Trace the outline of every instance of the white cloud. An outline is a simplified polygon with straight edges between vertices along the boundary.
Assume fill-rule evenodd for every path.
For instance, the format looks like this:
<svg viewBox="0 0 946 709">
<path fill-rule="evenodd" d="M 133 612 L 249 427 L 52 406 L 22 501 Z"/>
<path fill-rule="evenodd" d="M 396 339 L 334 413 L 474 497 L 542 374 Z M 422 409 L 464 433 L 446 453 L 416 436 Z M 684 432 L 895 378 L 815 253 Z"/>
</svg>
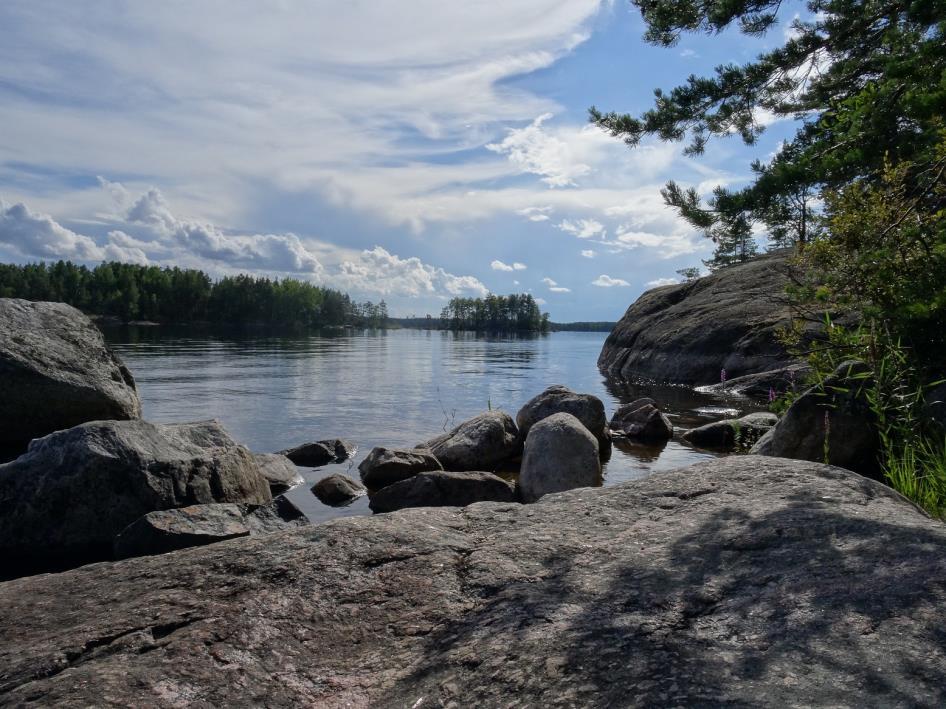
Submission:
<svg viewBox="0 0 946 709">
<path fill-rule="evenodd" d="M 549 288 L 550 292 L 557 293 L 567 293 L 571 292 L 571 288 L 557 286 Z"/>
<path fill-rule="evenodd" d="M 527 266 L 520 262 L 515 262 L 511 265 L 505 263 L 499 260 L 493 260 L 490 265 L 493 270 L 508 272 L 526 270 Z"/>
<path fill-rule="evenodd" d="M 603 224 L 594 219 L 580 219 L 575 221 L 568 220 L 564 220 L 557 225 L 558 228 L 579 238 L 585 239 L 605 234 L 605 228 Z"/>
<path fill-rule="evenodd" d="M 590 284 L 600 287 L 625 287 L 631 284 L 622 279 L 613 278 L 603 273 Z"/>
<path fill-rule="evenodd" d="M 479 280 L 471 276 L 458 276 L 424 263 L 417 257 L 403 259 L 378 246 L 372 249 L 363 251 L 358 259 L 341 263 L 338 274 L 329 276 L 328 281 L 344 289 L 378 293 L 384 295 L 396 295 L 414 297 L 444 293 L 454 297 L 464 294 L 486 295 L 489 291 Z"/>
<path fill-rule="evenodd" d="M 582 250 L 580 255 L 588 259 L 594 258 L 597 254 L 596 250 L 589 249 L 587 250 Z"/>
<path fill-rule="evenodd" d="M 547 303 L 546 299 L 540 298 L 534 298 L 534 301 L 539 305 L 546 305 Z"/>
<path fill-rule="evenodd" d="M 550 219 L 548 212 L 552 211 L 552 206 L 533 206 L 517 210 L 516 213 L 527 218 L 529 221 L 538 222 L 546 221 Z"/>
<path fill-rule="evenodd" d="M 552 286 L 556 286 L 557 282 L 552 279 L 548 277 L 541 278 L 541 282 L 551 287 Z"/>
<path fill-rule="evenodd" d="M 24 204 L 18 203 L 8 207 L 0 200 L 0 242 L 12 246 L 24 256 L 43 258 L 69 258 L 83 260 L 98 260 L 103 257 L 104 251 L 90 238 L 76 233 L 60 225 L 50 215 L 34 213 Z"/>
<path fill-rule="evenodd" d="M 610 242 L 615 246 L 631 249 L 641 247 L 653 248 L 657 252 L 660 258 L 667 259 L 686 254 L 694 253 L 705 247 L 705 243 L 698 242 L 697 237 L 687 234 L 658 234 L 640 231 L 619 231 L 616 237 L 616 242 Z"/>
<path fill-rule="evenodd" d="M 674 285 L 679 283 L 679 279 L 673 278 L 660 278 L 649 281 L 645 285 L 650 288 L 659 287 L 669 285 Z"/>
</svg>

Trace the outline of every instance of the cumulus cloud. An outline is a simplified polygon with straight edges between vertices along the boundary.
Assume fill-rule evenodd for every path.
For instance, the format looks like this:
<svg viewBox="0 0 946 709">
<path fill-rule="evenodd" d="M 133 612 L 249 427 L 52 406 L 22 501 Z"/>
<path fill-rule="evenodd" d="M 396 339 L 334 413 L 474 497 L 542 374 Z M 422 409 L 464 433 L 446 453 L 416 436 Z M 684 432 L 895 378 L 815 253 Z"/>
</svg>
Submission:
<svg viewBox="0 0 946 709">
<path fill-rule="evenodd" d="M 510 129 L 506 137 L 500 142 L 485 145 L 487 149 L 506 156 L 512 164 L 516 166 L 520 172 L 540 175 L 542 181 L 551 187 L 563 187 L 577 184 L 574 180 L 589 174 L 592 170 L 591 166 L 581 161 L 574 153 L 570 144 L 551 133 L 543 130 L 543 124 L 553 116 L 550 112 L 537 117 L 529 126 L 518 129 Z"/>
<path fill-rule="evenodd" d="M 603 235 L 605 232 L 605 228 L 603 224 L 594 219 L 580 219 L 574 221 L 568 220 L 564 220 L 557 225 L 560 230 L 573 235 L 578 238 L 585 239 Z"/>
<path fill-rule="evenodd" d="M 47 214 L 33 213 L 24 203 L 18 203 L 8 207 L 0 200 L 0 241 L 13 247 L 24 256 L 43 258 L 69 258 L 81 260 L 100 260 L 103 256 L 103 250 L 91 239 L 62 226 Z"/>
<path fill-rule="evenodd" d="M 520 262 L 515 262 L 510 265 L 498 260 L 493 260 L 490 265 L 493 270 L 500 271 L 509 272 L 525 270 L 528 269 L 526 265 Z"/>
<path fill-rule="evenodd" d="M 550 219 L 549 213 L 554 209 L 550 206 L 532 206 L 517 210 L 515 211 L 518 215 L 526 217 L 529 221 L 536 222 L 542 222 Z"/>
<path fill-rule="evenodd" d="M 692 236 L 687 234 L 660 234 L 638 231 L 619 231 L 616 237 L 616 246 L 623 248 L 632 248 L 646 247 L 655 250 L 661 259 L 667 259 L 686 254 L 697 252 L 703 245 Z"/>
<path fill-rule="evenodd" d="M 622 279 L 613 278 L 603 273 L 590 284 L 599 287 L 625 287 L 631 284 Z"/>
<path fill-rule="evenodd" d="M 413 297 L 446 293 L 452 296 L 467 294 L 485 296 L 489 291 L 479 280 L 471 276 L 458 276 L 424 263 L 417 257 L 403 259 L 376 245 L 373 249 L 363 251 L 357 260 L 351 260 L 341 263 L 338 273 L 330 277 L 331 282 L 346 289 L 378 293 L 382 295 L 397 295 Z"/>
<path fill-rule="evenodd" d="M 594 258 L 597 254 L 596 250 L 591 249 L 581 250 L 581 255 L 585 258 L 590 258 L 588 259 Z"/>
<path fill-rule="evenodd" d="M 555 293 L 566 293 L 571 292 L 571 289 L 566 287 L 561 286 L 554 280 L 548 277 L 545 277 L 540 281 L 547 286 L 549 291 Z"/>
<path fill-rule="evenodd" d="M 652 280 L 645 284 L 650 288 L 659 287 L 669 285 L 673 285 L 679 283 L 679 280 L 675 278 L 660 278 Z"/>
</svg>

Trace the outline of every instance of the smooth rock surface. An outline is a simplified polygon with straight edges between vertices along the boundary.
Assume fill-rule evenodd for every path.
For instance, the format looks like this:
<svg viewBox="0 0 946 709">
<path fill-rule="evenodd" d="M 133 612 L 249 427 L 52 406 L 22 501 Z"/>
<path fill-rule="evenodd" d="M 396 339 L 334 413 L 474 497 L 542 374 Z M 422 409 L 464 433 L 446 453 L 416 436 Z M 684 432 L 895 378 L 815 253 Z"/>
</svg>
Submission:
<svg viewBox="0 0 946 709">
<path fill-rule="evenodd" d="M 610 424 L 612 430 L 628 438 L 649 443 L 657 443 L 669 441 L 673 436 L 673 426 L 668 417 L 659 410 L 651 398 L 642 398 L 618 408 L 612 417 Z"/>
<path fill-rule="evenodd" d="M 598 360 L 599 367 L 610 375 L 627 379 L 641 378 L 678 384 L 703 385 L 719 383 L 722 369 L 731 377 L 782 368 L 794 363 L 793 359 L 778 341 L 775 334 L 790 321 L 790 310 L 785 301 L 784 290 L 787 280 L 788 261 L 784 251 L 761 256 L 746 263 L 721 269 L 711 275 L 684 283 L 653 288 L 642 295 L 629 308 L 607 339 Z"/>
<path fill-rule="evenodd" d="M 547 494 L 576 488 L 601 485 L 601 466 L 597 440 L 577 418 L 567 413 L 557 413 L 545 418 L 533 425 L 526 439 L 518 487 L 521 498 L 524 502 L 533 502 Z"/>
<path fill-rule="evenodd" d="M 311 489 L 313 493 L 322 503 L 332 506 L 344 506 L 367 493 L 364 486 L 341 474 L 333 474 L 318 481 Z"/>
<path fill-rule="evenodd" d="M 687 431 L 681 436 L 683 440 L 697 447 L 731 450 L 738 448 L 744 450 L 748 449 L 754 444 L 778 422 L 778 416 L 773 413 L 761 412 L 755 412 L 737 419 L 726 419 L 713 422 L 704 425 Z"/>
<path fill-rule="evenodd" d="M 888 488 L 846 471 L 801 461 L 739 455 L 613 487 L 577 490 L 547 497 L 533 505 L 490 503 L 345 519 L 261 539 L 243 538 L 161 556 L 100 564 L 56 575 L 0 583 L 0 705 L 48 705 L 214 706 L 506 706 L 515 701 L 525 706 L 941 707 L 946 705 L 946 662 L 942 620 L 946 613 L 946 525 L 931 520 Z"/>
<path fill-rule="evenodd" d="M 864 396 L 858 392 L 863 384 L 850 380 L 849 376 L 865 371 L 865 365 L 858 362 L 847 362 L 839 366 L 835 372 L 824 380 L 825 396 L 813 387 L 794 400 L 777 424 L 760 438 L 750 451 L 755 454 L 823 462 L 827 452 L 827 462 L 879 480 L 884 478 L 879 464 L 880 442 L 873 424 L 874 417 Z"/>
<path fill-rule="evenodd" d="M 287 457 L 281 454 L 253 454 L 261 473 L 269 485 L 272 494 L 277 495 L 287 491 L 293 487 L 301 484 L 305 481 L 293 462 Z"/>
<path fill-rule="evenodd" d="M 768 402 L 772 393 L 777 397 L 791 391 L 801 391 L 806 377 L 809 371 L 809 366 L 802 364 L 795 364 L 787 367 L 759 373 L 730 378 L 725 381 L 710 385 L 699 387 L 699 391 L 708 393 L 747 398 L 760 402 Z"/>
<path fill-rule="evenodd" d="M 310 526 L 310 522 L 303 512 L 290 500 L 283 495 L 279 495 L 266 505 L 240 505 L 244 518 L 244 522 L 248 528 L 251 536 L 257 536 L 271 534 L 293 528 Z"/>
<path fill-rule="evenodd" d="M 599 398 L 589 394 L 576 393 L 561 385 L 553 385 L 526 403 L 517 414 L 516 420 L 522 439 L 525 440 L 531 428 L 534 424 L 555 413 L 569 413 L 577 419 L 597 438 L 601 452 L 610 451 L 610 439 L 607 420 L 603 403 Z"/>
<path fill-rule="evenodd" d="M 340 463 L 349 459 L 356 449 L 355 445 L 343 439 L 328 439 L 304 444 L 280 452 L 297 465 L 308 467 L 319 467 L 333 463 Z"/>
<path fill-rule="evenodd" d="M 419 447 L 429 449 L 445 469 L 451 471 L 470 471 L 493 470 L 502 463 L 520 454 L 522 450 L 522 441 L 515 423 L 509 415 L 501 411 L 488 411 L 460 424 L 449 432 L 423 444 Z"/>
<path fill-rule="evenodd" d="M 466 506 L 473 503 L 486 501 L 505 502 L 516 502 L 515 486 L 505 480 L 489 472 L 424 472 L 370 494 L 370 508 L 375 512 L 389 512 L 406 508 L 419 507 Z"/>
<path fill-rule="evenodd" d="M 102 334 L 88 318 L 76 309 L 62 303 L 34 302 L 0 297 L 0 439 L 0 449 L 22 453 L 30 440 L 89 421 L 110 419 L 127 420 L 141 417 L 141 405 L 133 377 L 123 363 L 105 344 Z"/>
<path fill-rule="evenodd" d="M 272 496 L 253 455 L 229 436 L 219 423 L 212 421 L 181 424 L 153 424 L 139 420 L 91 422 L 32 441 L 27 453 L 12 462 L 0 466 L 0 500 L 5 501 L 0 515 L 0 556 L 9 567 L 45 568 L 111 558 L 113 537 L 138 518 L 152 511 L 218 502 L 268 503 Z"/>
<path fill-rule="evenodd" d="M 427 449 L 396 449 L 381 447 L 374 447 L 359 465 L 359 472 L 363 483 L 370 489 L 378 489 L 408 478 L 418 473 L 443 469 L 438 459 Z"/>
<path fill-rule="evenodd" d="M 115 558 L 121 559 L 139 556 L 161 554 L 176 550 L 208 544 L 232 538 L 249 535 L 249 529 L 244 521 L 242 510 L 235 504 L 202 504 L 176 509 L 151 512 L 143 516 L 128 526 L 115 538 L 114 545 Z"/>
</svg>

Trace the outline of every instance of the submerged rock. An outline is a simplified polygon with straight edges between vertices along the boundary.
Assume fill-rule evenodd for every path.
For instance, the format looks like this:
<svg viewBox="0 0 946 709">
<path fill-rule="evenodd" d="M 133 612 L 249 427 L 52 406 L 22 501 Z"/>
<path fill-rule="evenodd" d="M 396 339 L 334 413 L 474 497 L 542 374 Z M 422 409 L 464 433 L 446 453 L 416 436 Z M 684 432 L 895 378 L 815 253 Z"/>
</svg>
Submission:
<svg viewBox="0 0 946 709">
<path fill-rule="evenodd" d="M 610 451 L 610 438 L 604 406 L 600 399 L 590 394 L 578 394 L 561 385 L 554 385 L 527 402 L 519 411 L 516 419 L 522 439 L 525 440 L 532 426 L 542 420 L 555 413 L 568 413 L 578 419 L 598 440 L 600 452 L 605 455 Z"/>
<path fill-rule="evenodd" d="M 277 495 L 287 491 L 293 487 L 301 484 L 305 481 L 294 464 L 286 456 L 279 454 L 253 454 L 263 476 L 267 480 L 272 494 Z"/>
<path fill-rule="evenodd" d="M 359 465 L 359 470 L 362 481 L 369 489 L 378 489 L 408 478 L 419 473 L 443 469 L 438 459 L 428 449 L 398 449 L 379 447 L 374 447 Z"/>
<path fill-rule="evenodd" d="M 861 390 L 866 382 L 852 378 L 863 374 L 868 370 L 863 363 L 852 361 L 841 364 L 833 374 L 824 380 L 824 393 L 817 387 L 811 388 L 796 399 L 773 428 L 763 435 L 750 451 L 755 454 L 824 462 L 854 471 L 879 480 L 883 479 L 879 461 L 880 441 L 875 428 L 875 418 Z"/>
<path fill-rule="evenodd" d="M 763 412 L 749 414 L 738 419 L 726 419 L 709 423 L 685 432 L 682 436 L 683 440 L 697 447 L 731 450 L 738 448 L 745 450 L 751 446 L 778 422 L 778 416 L 773 413 Z"/>
<path fill-rule="evenodd" d="M 520 454 L 522 450 L 522 442 L 516 425 L 508 414 L 500 411 L 488 411 L 462 423 L 449 432 L 419 446 L 428 449 L 434 454 L 445 470 L 455 471 L 480 470 L 492 470 L 502 463 Z"/>
<path fill-rule="evenodd" d="M 673 426 L 669 419 L 657 408 L 653 399 L 647 398 L 642 398 L 630 403 L 620 406 L 613 415 L 609 426 L 615 431 L 628 438 L 649 443 L 657 443 L 670 440 L 673 435 Z"/>
<path fill-rule="evenodd" d="M 16 454 L 25 450 L 30 440 L 92 420 L 127 420 L 141 417 L 141 405 L 133 376 L 118 357 L 106 346 L 102 334 L 88 318 L 76 309 L 62 303 L 34 302 L 0 297 L 0 442 L 0 449 Z"/>
<path fill-rule="evenodd" d="M 0 500 L 5 500 L 0 516 L 0 556 L 9 567 L 46 568 L 111 558 L 113 537 L 138 518 L 152 511 L 218 502 L 268 503 L 272 496 L 253 455 L 230 437 L 220 424 L 214 421 L 181 424 L 153 424 L 142 421 L 103 421 L 83 424 L 33 441 L 27 453 L 12 462 L 0 466 Z"/>
<path fill-rule="evenodd" d="M 280 452 L 295 464 L 306 467 L 319 467 L 330 464 L 343 462 L 351 457 L 356 449 L 355 445 L 343 439 L 329 439 L 305 444 Z"/>
<path fill-rule="evenodd" d="M 0 705 L 97 706 L 104 702 L 136 706 L 183 704 L 297 706 L 505 706 L 513 699 L 527 706 L 730 706 L 737 707 L 946 705 L 946 671 L 941 622 L 946 613 L 946 526 L 929 518 L 890 489 L 845 470 L 802 461 L 738 455 L 620 485 L 550 495 L 533 505 L 490 503 L 337 520 L 270 538 L 252 538 L 0 584 Z"/>
<path fill-rule="evenodd" d="M 389 512 L 406 508 L 417 507 L 464 506 L 481 501 L 512 502 L 516 501 L 515 488 L 511 483 L 489 472 L 424 472 L 370 494 L 370 508 L 375 512 Z"/>
<path fill-rule="evenodd" d="M 597 440 L 577 418 L 567 413 L 557 413 L 543 419 L 532 426 L 526 439 L 519 481 L 519 491 L 524 502 L 534 502 L 546 494 L 581 487 L 601 485 L 601 465 Z"/>
<path fill-rule="evenodd" d="M 357 498 L 367 493 L 364 486 L 341 474 L 333 474 L 318 481 L 311 489 L 313 493 L 322 503 L 332 506 L 344 506 L 349 504 Z"/>
</svg>

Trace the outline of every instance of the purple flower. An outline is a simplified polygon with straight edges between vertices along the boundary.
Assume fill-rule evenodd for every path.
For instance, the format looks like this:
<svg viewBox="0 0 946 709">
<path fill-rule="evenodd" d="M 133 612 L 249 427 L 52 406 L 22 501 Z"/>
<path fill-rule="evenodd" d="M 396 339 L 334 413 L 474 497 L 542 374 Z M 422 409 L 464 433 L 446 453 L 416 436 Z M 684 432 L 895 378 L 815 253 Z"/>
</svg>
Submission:
<svg viewBox="0 0 946 709">
<path fill-rule="evenodd" d="M 720 381 L 725 383 L 726 379 L 726 372 L 725 368 L 722 368 L 720 374 Z"/>
<path fill-rule="evenodd" d="M 776 393 L 773 387 L 770 387 L 768 397 L 769 402 L 771 403 L 775 401 L 777 397 Z"/>
</svg>

